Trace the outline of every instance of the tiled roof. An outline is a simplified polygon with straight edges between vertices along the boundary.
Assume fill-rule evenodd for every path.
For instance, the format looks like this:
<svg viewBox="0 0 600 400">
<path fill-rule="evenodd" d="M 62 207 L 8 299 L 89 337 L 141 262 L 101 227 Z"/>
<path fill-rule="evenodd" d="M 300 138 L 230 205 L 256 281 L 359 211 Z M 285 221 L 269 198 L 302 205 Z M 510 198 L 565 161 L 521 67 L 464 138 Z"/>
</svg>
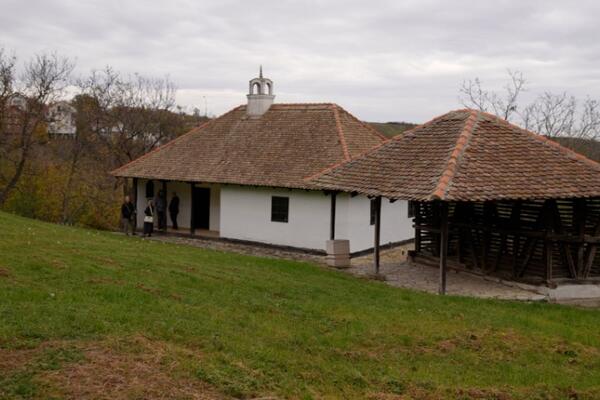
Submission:
<svg viewBox="0 0 600 400">
<path fill-rule="evenodd" d="M 315 188 L 303 178 L 325 168 L 358 155 L 380 144 L 385 140 L 383 136 L 335 104 L 273 104 L 266 113 L 259 117 L 247 117 L 245 106 L 240 106 L 125 165 L 112 172 L 114 176 L 195 182 L 219 183 L 296 188 Z"/>
<path fill-rule="evenodd" d="M 401 135 L 350 161 L 343 162 L 311 176 L 307 180 L 324 189 L 339 190 L 398 199 L 427 201 L 439 199 L 451 201 L 478 201 L 504 199 L 530 199 L 587 197 L 600 196 L 600 164 L 566 148 L 553 141 L 509 123 L 493 115 L 473 110 L 457 110 L 438 117 Z"/>
</svg>

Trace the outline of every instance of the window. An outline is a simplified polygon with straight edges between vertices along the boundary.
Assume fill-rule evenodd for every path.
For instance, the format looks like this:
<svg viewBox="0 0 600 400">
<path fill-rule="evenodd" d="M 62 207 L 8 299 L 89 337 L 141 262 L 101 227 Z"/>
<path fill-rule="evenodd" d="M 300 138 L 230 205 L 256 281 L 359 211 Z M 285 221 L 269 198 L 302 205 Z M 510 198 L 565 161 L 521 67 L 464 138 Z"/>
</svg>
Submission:
<svg viewBox="0 0 600 400">
<path fill-rule="evenodd" d="M 376 220 L 376 199 L 374 198 L 370 200 L 370 225 L 374 225 Z"/>
<path fill-rule="evenodd" d="M 281 222 L 288 223 L 289 205 L 289 199 L 290 198 L 286 197 L 272 196 L 271 219 L 272 222 Z"/>
<path fill-rule="evenodd" d="M 408 206 L 407 217 L 410 218 L 414 218 L 415 216 L 415 202 L 413 201 L 408 201 Z"/>
</svg>

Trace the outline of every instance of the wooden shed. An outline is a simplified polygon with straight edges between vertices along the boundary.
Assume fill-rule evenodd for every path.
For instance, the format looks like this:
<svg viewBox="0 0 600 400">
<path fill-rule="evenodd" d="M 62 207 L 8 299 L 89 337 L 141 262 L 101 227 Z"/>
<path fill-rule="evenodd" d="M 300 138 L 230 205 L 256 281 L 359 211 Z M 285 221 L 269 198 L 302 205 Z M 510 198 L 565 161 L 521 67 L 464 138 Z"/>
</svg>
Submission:
<svg viewBox="0 0 600 400">
<path fill-rule="evenodd" d="M 600 257 L 596 254 L 600 241 L 600 164 L 568 149 L 555 142 L 487 113 L 467 109 L 450 112 L 402 134 L 358 158 L 335 166 L 307 179 L 326 190 L 365 194 L 377 199 L 408 200 L 414 209 L 415 259 L 440 262 L 440 293 L 445 293 L 446 271 L 448 265 L 521 281 L 554 285 L 564 282 L 587 282 L 600 281 Z"/>
</svg>

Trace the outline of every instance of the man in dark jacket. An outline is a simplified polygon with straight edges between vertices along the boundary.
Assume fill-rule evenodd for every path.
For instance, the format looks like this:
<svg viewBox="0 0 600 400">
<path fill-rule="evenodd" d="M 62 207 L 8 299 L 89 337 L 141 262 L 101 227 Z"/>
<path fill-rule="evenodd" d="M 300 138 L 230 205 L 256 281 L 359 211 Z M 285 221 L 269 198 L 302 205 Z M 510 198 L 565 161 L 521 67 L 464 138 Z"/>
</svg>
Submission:
<svg viewBox="0 0 600 400">
<path fill-rule="evenodd" d="M 121 207 L 121 214 L 122 226 L 123 232 L 128 236 L 130 231 L 135 236 L 135 214 L 136 214 L 134 205 L 131 201 L 129 196 L 125 196 L 124 202 Z"/>
<path fill-rule="evenodd" d="M 176 193 L 174 191 L 169 206 L 169 211 L 172 223 L 173 229 L 176 230 L 178 229 L 177 216 L 178 218 L 180 200 Z"/>
</svg>

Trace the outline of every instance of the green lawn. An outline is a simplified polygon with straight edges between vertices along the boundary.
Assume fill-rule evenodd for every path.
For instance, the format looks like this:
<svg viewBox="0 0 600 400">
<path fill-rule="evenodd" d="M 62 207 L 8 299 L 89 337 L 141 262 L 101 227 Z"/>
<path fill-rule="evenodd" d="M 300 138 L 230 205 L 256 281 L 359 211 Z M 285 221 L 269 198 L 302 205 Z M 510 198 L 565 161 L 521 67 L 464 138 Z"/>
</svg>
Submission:
<svg viewBox="0 0 600 400">
<path fill-rule="evenodd" d="M 247 398 L 270 395 L 285 398 L 569 398 L 600 398 L 600 311 L 547 304 L 533 304 L 437 296 L 389 287 L 382 283 L 363 280 L 306 263 L 258 258 L 129 238 L 110 233 L 63 227 L 0 213 L 0 399 L 27 398 L 100 397 L 100 392 L 83 395 L 98 382 L 107 382 L 103 394 L 129 386 L 122 398 L 146 398 L 169 386 L 184 389 L 163 398 L 191 398 L 194 390 L 206 390 L 207 394 Z M 127 383 L 128 373 L 137 375 L 137 385 Z"/>
</svg>

